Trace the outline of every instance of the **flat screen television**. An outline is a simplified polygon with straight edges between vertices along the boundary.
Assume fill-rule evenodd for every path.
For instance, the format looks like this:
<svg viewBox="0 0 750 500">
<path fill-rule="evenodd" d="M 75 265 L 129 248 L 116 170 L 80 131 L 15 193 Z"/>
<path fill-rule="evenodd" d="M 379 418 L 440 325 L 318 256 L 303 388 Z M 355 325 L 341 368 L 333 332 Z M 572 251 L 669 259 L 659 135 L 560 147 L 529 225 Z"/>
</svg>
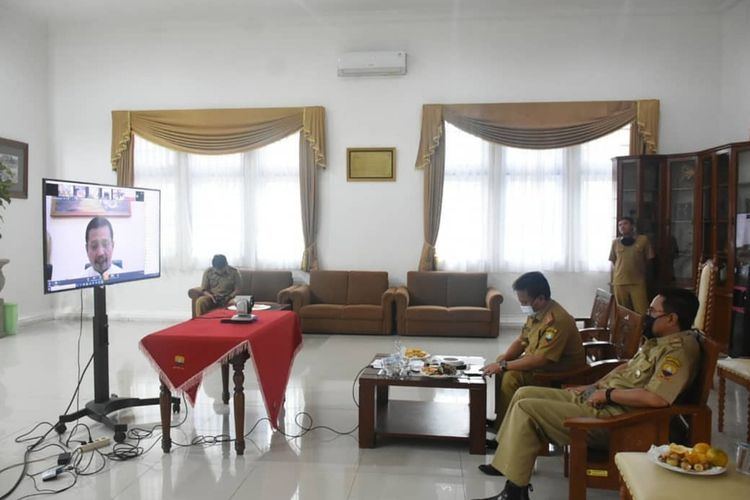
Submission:
<svg viewBox="0 0 750 500">
<path fill-rule="evenodd" d="M 43 237 L 44 293 L 49 293 L 160 277 L 160 190 L 144 188 L 131 188 L 65 180 L 43 179 Z"/>
</svg>

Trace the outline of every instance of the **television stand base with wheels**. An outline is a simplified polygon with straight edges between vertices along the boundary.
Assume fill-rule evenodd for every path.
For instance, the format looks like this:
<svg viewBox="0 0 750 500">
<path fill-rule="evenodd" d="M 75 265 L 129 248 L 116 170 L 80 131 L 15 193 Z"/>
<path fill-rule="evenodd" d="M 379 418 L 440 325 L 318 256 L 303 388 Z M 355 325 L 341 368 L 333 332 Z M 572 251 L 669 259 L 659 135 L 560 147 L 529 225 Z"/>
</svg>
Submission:
<svg viewBox="0 0 750 500">
<path fill-rule="evenodd" d="M 61 415 L 57 423 L 54 427 L 57 434 L 62 434 L 67 430 L 66 423 L 72 422 L 84 417 L 88 417 L 96 421 L 104 424 L 114 430 L 114 440 L 118 443 L 122 442 L 126 439 L 127 424 L 117 422 L 108 416 L 111 413 L 127 408 L 141 406 L 160 405 L 160 398 L 145 398 L 119 397 L 113 394 L 112 397 L 101 402 L 91 401 L 86 404 L 85 408 L 70 414 Z M 181 401 L 178 397 L 172 397 L 171 400 L 173 413 L 179 413 Z"/>
</svg>

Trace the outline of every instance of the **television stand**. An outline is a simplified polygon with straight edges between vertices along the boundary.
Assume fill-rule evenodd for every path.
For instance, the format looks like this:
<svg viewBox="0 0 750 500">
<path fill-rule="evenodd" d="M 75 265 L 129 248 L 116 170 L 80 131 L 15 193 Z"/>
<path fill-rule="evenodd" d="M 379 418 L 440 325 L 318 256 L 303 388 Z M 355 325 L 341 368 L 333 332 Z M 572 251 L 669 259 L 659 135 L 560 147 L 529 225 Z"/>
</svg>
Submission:
<svg viewBox="0 0 750 500">
<path fill-rule="evenodd" d="M 106 310 L 106 294 L 104 286 L 96 286 L 94 290 L 93 345 L 93 359 L 95 399 L 87 403 L 84 408 L 73 413 L 61 415 L 54 427 L 59 434 L 64 433 L 67 428 L 65 424 L 86 417 L 102 423 L 114 430 L 114 440 L 119 443 L 125 441 L 127 429 L 127 424 L 117 423 L 107 415 L 111 413 L 125 408 L 160 404 L 159 397 L 142 399 L 129 397 L 119 397 L 109 392 L 108 347 L 108 320 Z M 180 399 L 172 396 L 171 400 L 173 413 L 178 413 L 180 409 Z"/>
</svg>

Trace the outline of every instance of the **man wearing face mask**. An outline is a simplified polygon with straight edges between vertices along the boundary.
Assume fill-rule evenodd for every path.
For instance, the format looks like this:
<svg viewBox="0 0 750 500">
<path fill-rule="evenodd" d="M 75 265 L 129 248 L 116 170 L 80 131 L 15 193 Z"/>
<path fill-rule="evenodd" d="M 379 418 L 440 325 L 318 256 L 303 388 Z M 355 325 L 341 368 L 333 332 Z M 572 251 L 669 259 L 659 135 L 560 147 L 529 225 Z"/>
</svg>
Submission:
<svg viewBox="0 0 750 500">
<path fill-rule="evenodd" d="M 691 291 L 682 289 L 668 289 L 660 292 L 650 304 L 643 334 L 649 338 L 641 347 L 635 357 L 612 371 L 591 385 L 560 389 L 537 387 L 524 387 L 519 389 L 512 399 L 508 413 L 498 433 L 499 448 L 488 467 L 507 478 L 505 488 L 500 494 L 483 500 L 507 499 L 529 499 L 529 482 L 538 451 L 544 442 L 548 441 L 561 446 L 570 444 L 570 430 L 562 423 L 569 417 L 605 417 L 614 416 L 640 408 L 659 408 L 671 405 L 683 391 L 689 387 L 699 368 L 700 348 L 695 332 L 690 329 L 698 309 L 698 300 Z M 606 444 L 606 435 L 592 434 L 589 439 L 591 445 Z"/>
<path fill-rule="evenodd" d="M 653 249 L 647 237 L 643 235 L 636 235 L 633 219 L 629 217 L 622 217 L 618 222 L 618 230 L 622 237 L 613 240 L 609 258 L 612 264 L 611 280 L 615 297 L 618 303 L 639 313 L 644 314 L 648 305 L 647 286 L 647 275 L 652 262 L 655 257 Z"/>
<path fill-rule="evenodd" d="M 495 382 L 496 419 L 487 423 L 495 431 L 499 429 L 511 400 L 518 388 L 532 384 L 535 372 L 562 371 L 585 365 L 585 351 L 574 319 L 562 306 L 552 299 L 549 283 L 541 272 L 528 272 L 519 277 L 512 285 L 521 306 L 522 312 L 528 316 L 518 338 L 514 340 L 505 352 L 497 357 L 495 362 L 487 365 L 482 369 L 486 376 L 498 375 Z M 488 440 L 487 445 L 492 448 L 496 447 L 497 441 Z"/>
</svg>

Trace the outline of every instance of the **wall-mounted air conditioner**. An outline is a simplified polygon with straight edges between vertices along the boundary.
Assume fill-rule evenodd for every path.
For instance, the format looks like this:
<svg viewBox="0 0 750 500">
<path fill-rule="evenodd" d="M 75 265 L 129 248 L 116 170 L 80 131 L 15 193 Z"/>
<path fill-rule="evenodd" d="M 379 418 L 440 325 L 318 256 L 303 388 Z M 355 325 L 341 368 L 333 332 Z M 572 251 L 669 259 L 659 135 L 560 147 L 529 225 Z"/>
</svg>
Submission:
<svg viewBox="0 0 750 500">
<path fill-rule="evenodd" d="M 342 54 L 338 60 L 338 76 L 373 76 L 396 75 L 402 75 L 406 74 L 406 51 L 368 51 L 366 52 L 351 52 Z"/>
</svg>

